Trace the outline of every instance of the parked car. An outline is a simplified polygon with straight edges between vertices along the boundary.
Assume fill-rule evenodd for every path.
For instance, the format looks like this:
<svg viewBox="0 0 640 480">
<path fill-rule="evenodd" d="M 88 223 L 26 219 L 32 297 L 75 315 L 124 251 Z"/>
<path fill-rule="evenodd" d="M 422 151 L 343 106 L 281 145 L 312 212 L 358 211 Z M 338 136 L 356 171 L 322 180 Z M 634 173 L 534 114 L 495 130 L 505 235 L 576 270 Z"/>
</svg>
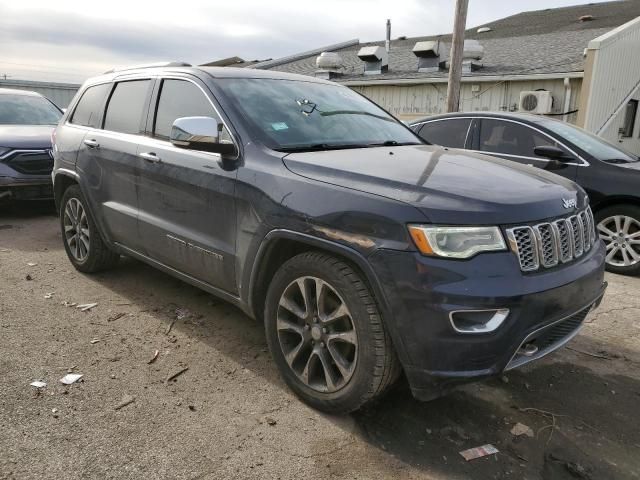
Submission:
<svg viewBox="0 0 640 480">
<path fill-rule="evenodd" d="M 115 71 L 90 80 L 81 88 L 55 131 L 53 184 L 64 245 L 71 263 L 81 272 L 94 272 L 114 266 L 121 254 L 134 257 L 229 301 L 264 323 L 270 352 L 285 381 L 296 394 L 315 408 L 336 413 L 355 410 L 389 388 L 403 369 L 416 397 L 425 400 L 441 395 L 460 382 L 490 377 L 537 359 L 560 347 L 575 335 L 589 312 L 600 303 L 604 290 L 604 245 L 598 242 L 585 191 L 569 180 L 481 155 L 427 146 L 409 129 L 373 103 L 344 86 L 311 77 L 249 69 L 168 66 Z"/>
<path fill-rule="evenodd" d="M 0 201 L 15 200 L 40 200 L 53 198 L 51 178 L 53 159 L 51 148 L 51 134 L 62 115 L 62 111 L 50 101 L 38 93 L 21 90 L 0 88 Z"/>
<path fill-rule="evenodd" d="M 605 242 L 607 253 L 606 259 L 607 269 L 612 272 L 630 275 L 640 274 L 640 159 L 582 129 L 561 121 L 542 116 L 528 114 L 479 112 L 438 115 L 410 122 L 410 126 L 428 143 L 454 148 L 461 148 L 502 158 L 515 162 L 542 168 L 575 181 L 586 190 L 594 213 L 600 238 Z"/>
</svg>

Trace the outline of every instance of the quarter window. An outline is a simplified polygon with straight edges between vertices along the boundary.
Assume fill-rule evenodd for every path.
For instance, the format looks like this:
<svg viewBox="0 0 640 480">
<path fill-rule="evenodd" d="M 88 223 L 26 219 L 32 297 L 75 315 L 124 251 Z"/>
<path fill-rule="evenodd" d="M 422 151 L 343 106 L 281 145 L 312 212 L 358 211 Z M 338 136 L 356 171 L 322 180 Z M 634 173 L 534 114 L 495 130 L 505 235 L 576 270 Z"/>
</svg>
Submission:
<svg viewBox="0 0 640 480">
<path fill-rule="evenodd" d="M 169 139 L 172 126 L 175 120 L 182 117 L 205 116 L 219 120 L 218 116 L 205 95 L 196 85 L 188 81 L 182 80 L 167 79 L 162 82 L 162 87 L 158 101 L 157 110 L 154 128 L 154 136 L 165 140 Z"/>
<path fill-rule="evenodd" d="M 517 123 L 490 119 L 483 119 L 480 132 L 480 150 L 485 152 L 526 157 L 538 157 L 534 152 L 534 148 L 540 146 L 554 146 L 565 150 L 562 146 L 549 137 L 531 128 Z"/>
<path fill-rule="evenodd" d="M 464 148 L 471 119 L 456 119 L 432 121 L 424 124 L 419 132 L 419 136 L 431 144 L 454 148 Z"/>
<path fill-rule="evenodd" d="M 105 115 L 104 129 L 123 133 L 134 134 L 140 133 L 142 117 L 145 112 L 145 106 L 150 80 L 136 80 L 117 83 L 109 101 Z"/>
<path fill-rule="evenodd" d="M 87 127 L 100 128 L 99 124 L 105 97 L 112 85 L 110 84 L 100 84 L 86 89 L 79 101 L 70 120 L 70 123 Z"/>
</svg>

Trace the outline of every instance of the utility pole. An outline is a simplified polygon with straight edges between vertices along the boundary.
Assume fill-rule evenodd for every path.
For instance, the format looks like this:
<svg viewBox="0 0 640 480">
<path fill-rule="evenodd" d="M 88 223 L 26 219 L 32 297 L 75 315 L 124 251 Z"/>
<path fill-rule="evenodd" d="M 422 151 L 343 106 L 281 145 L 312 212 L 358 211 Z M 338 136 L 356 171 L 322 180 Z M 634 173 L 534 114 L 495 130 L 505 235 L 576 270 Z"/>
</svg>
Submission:
<svg viewBox="0 0 640 480">
<path fill-rule="evenodd" d="M 460 90 L 464 44 L 464 36 L 468 5 L 468 0 L 456 0 L 454 25 L 449 63 L 449 73 L 447 95 L 447 112 L 456 112 L 459 110 Z"/>
</svg>

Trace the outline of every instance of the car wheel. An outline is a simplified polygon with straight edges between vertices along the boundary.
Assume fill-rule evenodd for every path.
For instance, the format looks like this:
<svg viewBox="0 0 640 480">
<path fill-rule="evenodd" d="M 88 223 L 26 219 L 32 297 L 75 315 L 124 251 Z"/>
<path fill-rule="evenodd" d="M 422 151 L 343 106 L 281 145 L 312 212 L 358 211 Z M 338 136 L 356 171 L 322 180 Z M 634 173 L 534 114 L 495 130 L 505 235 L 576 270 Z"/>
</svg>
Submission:
<svg viewBox="0 0 640 480">
<path fill-rule="evenodd" d="M 606 247 L 606 269 L 611 272 L 627 275 L 640 275 L 640 208 L 632 205 L 618 205 L 605 208 L 596 212 L 595 216 L 598 232 Z"/>
<path fill-rule="evenodd" d="M 65 192 L 61 201 L 60 214 L 61 227 L 64 246 L 69 259 L 77 270 L 88 273 L 96 272 L 113 267 L 119 259 L 119 254 L 110 250 L 101 237 L 89 211 L 84 197 L 78 185 L 72 185 Z"/>
<path fill-rule="evenodd" d="M 383 392 L 395 382 L 400 372 L 400 365 L 372 294 L 360 275 L 350 265 L 335 257 L 317 252 L 308 252 L 293 257 L 278 270 L 268 290 L 265 309 L 265 327 L 269 348 L 279 370 L 287 384 L 301 399 L 315 408 L 329 413 L 346 413 L 357 409 Z"/>
</svg>

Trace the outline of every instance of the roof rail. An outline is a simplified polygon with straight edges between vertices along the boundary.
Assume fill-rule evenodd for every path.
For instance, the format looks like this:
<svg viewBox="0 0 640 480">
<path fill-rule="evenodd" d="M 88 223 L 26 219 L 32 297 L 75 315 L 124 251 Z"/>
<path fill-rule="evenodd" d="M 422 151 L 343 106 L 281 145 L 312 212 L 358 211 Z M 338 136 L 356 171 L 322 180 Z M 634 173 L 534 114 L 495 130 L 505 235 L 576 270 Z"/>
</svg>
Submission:
<svg viewBox="0 0 640 480">
<path fill-rule="evenodd" d="M 124 67 L 117 68 L 113 68 L 103 73 L 105 74 L 112 73 L 129 70 L 148 68 L 173 67 L 191 67 L 192 65 L 185 62 L 174 61 L 172 62 L 160 62 L 145 64 L 141 64 Z"/>
</svg>

